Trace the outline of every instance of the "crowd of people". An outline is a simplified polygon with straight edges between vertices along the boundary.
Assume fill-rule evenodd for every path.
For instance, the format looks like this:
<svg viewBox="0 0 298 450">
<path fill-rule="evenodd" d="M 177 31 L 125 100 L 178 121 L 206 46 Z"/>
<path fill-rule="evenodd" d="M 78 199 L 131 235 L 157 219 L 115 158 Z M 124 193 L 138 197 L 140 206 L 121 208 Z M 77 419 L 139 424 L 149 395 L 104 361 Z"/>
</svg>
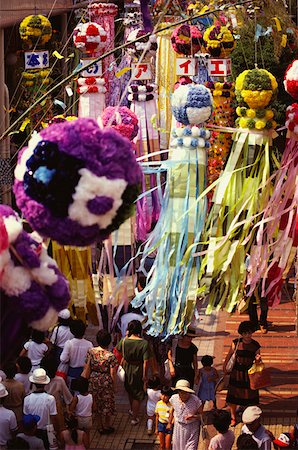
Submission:
<svg viewBox="0 0 298 450">
<path fill-rule="evenodd" d="M 254 327 L 250 320 L 239 324 L 239 338 L 233 341 L 222 370 L 227 373 L 228 362 L 234 354 L 235 359 L 230 375 L 226 401 L 230 409 L 216 409 L 216 385 L 219 375 L 213 364 L 213 357 L 205 354 L 201 359 L 202 368 L 198 367 L 198 349 L 191 340 L 196 334 L 190 327 L 184 336 L 169 341 L 163 349 L 164 358 L 168 358 L 170 375 L 168 379 L 157 360 L 152 343 L 143 332 L 142 323 L 136 319 L 129 321 L 125 334 L 112 349 L 112 335 L 105 330 L 99 330 L 96 337 L 97 347 L 83 337 L 87 326 L 80 320 L 71 320 L 69 310 L 60 312 L 59 322 L 48 338 L 43 332 L 33 330 L 29 341 L 25 343 L 19 355 L 3 368 L 0 386 L 0 449 L 52 449 L 81 450 L 90 448 L 90 432 L 95 417 L 100 434 L 107 435 L 115 432 L 111 419 L 115 413 L 115 395 L 119 365 L 125 372 L 124 386 L 127 393 L 130 407 L 131 425 L 136 426 L 140 421 L 140 407 L 143 400 L 147 397 L 147 434 L 158 436 L 161 450 L 197 450 L 201 431 L 204 402 L 214 402 L 210 421 L 218 432 L 210 441 L 209 450 L 231 450 L 235 440 L 233 428 L 239 419 L 236 407 L 242 407 L 242 431 L 236 443 L 238 450 L 258 448 L 264 450 L 294 446 L 297 433 L 296 427 L 276 439 L 261 423 L 262 412 L 259 407 L 259 392 L 250 388 L 247 372 L 255 360 L 260 360 L 260 344 L 252 338 Z"/>
</svg>

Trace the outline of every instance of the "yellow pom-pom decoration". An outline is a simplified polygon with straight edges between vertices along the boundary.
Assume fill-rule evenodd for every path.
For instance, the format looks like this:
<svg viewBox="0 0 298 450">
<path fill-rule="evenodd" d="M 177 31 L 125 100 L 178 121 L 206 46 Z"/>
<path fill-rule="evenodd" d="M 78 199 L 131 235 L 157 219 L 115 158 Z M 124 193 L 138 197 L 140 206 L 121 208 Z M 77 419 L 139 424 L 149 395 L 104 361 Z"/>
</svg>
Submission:
<svg viewBox="0 0 298 450">
<path fill-rule="evenodd" d="M 212 56 L 217 57 L 227 58 L 231 53 L 234 49 L 236 44 L 233 34 L 227 26 L 213 25 L 206 30 L 203 36 L 203 41 L 204 47 L 207 53 L 211 54 Z"/>
<path fill-rule="evenodd" d="M 237 99 L 239 102 L 247 104 L 252 109 L 263 109 L 272 101 L 277 92 L 277 83 L 275 77 L 271 73 L 264 69 L 254 69 L 250 70 L 246 70 L 239 75 L 236 80 L 235 87 Z"/>
<path fill-rule="evenodd" d="M 246 113 L 249 118 L 255 118 L 256 116 L 256 111 L 253 109 L 248 109 Z"/>
<path fill-rule="evenodd" d="M 41 15 L 30 15 L 25 18 L 21 23 L 19 29 L 20 36 L 23 41 L 31 48 L 34 46 L 41 47 L 51 39 L 52 33 L 52 27 L 50 22 L 45 16 Z"/>
<path fill-rule="evenodd" d="M 242 117 L 243 118 L 240 118 L 239 122 L 239 126 L 242 128 L 246 128 L 247 126 L 247 119 Z"/>
<path fill-rule="evenodd" d="M 267 123 L 261 120 L 257 120 L 255 123 L 255 128 L 259 130 L 261 130 L 261 129 L 265 128 L 266 124 Z"/>
<path fill-rule="evenodd" d="M 274 115 L 274 112 L 272 110 L 268 109 L 268 111 L 267 109 L 265 113 L 265 117 L 268 121 L 269 120 L 273 119 Z"/>
</svg>

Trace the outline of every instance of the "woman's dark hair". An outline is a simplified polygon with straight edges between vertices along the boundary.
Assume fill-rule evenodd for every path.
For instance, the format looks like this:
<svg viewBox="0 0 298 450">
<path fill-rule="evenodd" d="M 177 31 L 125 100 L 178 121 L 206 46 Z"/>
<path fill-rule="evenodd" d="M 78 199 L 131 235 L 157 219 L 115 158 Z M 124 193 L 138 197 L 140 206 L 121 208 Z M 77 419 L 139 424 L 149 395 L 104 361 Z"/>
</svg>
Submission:
<svg viewBox="0 0 298 450">
<path fill-rule="evenodd" d="M 48 353 L 50 354 L 44 356 L 41 361 L 39 366 L 45 370 L 47 374 L 51 379 L 54 378 L 59 364 L 58 363 L 55 356 L 51 353 Z"/>
<path fill-rule="evenodd" d="M 231 415 L 229 411 L 224 410 L 220 409 L 221 410 L 215 410 L 213 413 L 213 418 L 212 422 L 217 431 L 222 434 L 226 433 L 228 431 L 231 421 Z"/>
<path fill-rule="evenodd" d="M 100 330 L 99 330 L 96 336 L 96 338 L 98 345 L 104 348 L 107 348 L 111 342 L 111 334 L 107 331 L 103 329 L 102 329 Z"/>
<path fill-rule="evenodd" d="M 13 379 L 17 372 L 17 367 L 15 363 L 14 362 L 10 362 L 4 367 L 4 371 L 8 379 Z"/>
<path fill-rule="evenodd" d="M 166 396 L 170 397 L 172 396 L 174 392 L 173 392 L 172 388 L 168 387 L 169 386 L 164 386 L 163 388 L 162 386 L 161 393 L 162 395 L 166 395 Z"/>
<path fill-rule="evenodd" d="M 160 387 L 161 383 L 160 378 L 158 377 L 153 377 L 148 380 L 147 387 L 150 389 L 158 389 Z"/>
<path fill-rule="evenodd" d="M 85 333 L 86 327 L 86 326 L 82 320 L 78 319 L 79 320 L 73 320 L 71 324 L 70 325 L 70 330 L 72 334 L 73 334 L 75 338 L 79 338 L 79 339 L 83 337 Z"/>
<path fill-rule="evenodd" d="M 252 435 L 243 433 L 239 436 L 236 443 L 237 447 L 237 450 L 258 450 L 259 447 L 258 446 L 257 442 L 253 439 Z"/>
<path fill-rule="evenodd" d="M 83 395 L 84 394 L 89 391 L 88 390 L 89 383 L 88 379 L 85 378 L 80 376 L 79 378 L 73 380 L 72 385 L 72 389 L 79 392 L 79 393 Z"/>
<path fill-rule="evenodd" d="M 31 370 L 32 368 L 32 364 L 30 358 L 26 356 L 20 356 L 19 358 L 18 356 L 16 363 L 18 364 L 20 371 L 20 373 L 24 374 L 28 374 Z"/>
<path fill-rule="evenodd" d="M 132 334 L 141 336 L 140 335 L 142 334 L 142 325 L 140 321 L 138 320 L 132 320 L 132 321 L 128 323 L 127 332 L 128 330 L 128 336 L 131 336 Z"/>
<path fill-rule="evenodd" d="M 211 367 L 213 364 L 213 360 L 214 358 L 212 356 L 208 355 L 204 355 L 201 359 L 202 366 L 205 367 Z"/>
<path fill-rule="evenodd" d="M 73 416 L 71 416 L 65 419 L 65 420 L 67 428 L 70 430 L 71 437 L 72 439 L 75 443 L 76 445 L 78 442 L 78 434 L 77 430 L 78 424 L 77 419 Z"/>
<path fill-rule="evenodd" d="M 249 332 L 253 333 L 255 330 L 253 323 L 250 321 L 245 321 L 241 322 L 238 328 L 238 333 L 241 335 L 245 333 L 249 333 Z"/>
<path fill-rule="evenodd" d="M 12 439 L 10 439 L 7 443 L 7 449 L 10 450 L 25 450 L 30 449 L 30 446 L 28 442 L 22 438 L 20 437 L 16 437 Z"/>
<path fill-rule="evenodd" d="M 38 344 L 42 344 L 45 338 L 45 333 L 41 331 L 37 330 L 32 330 L 32 332 L 31 339 Z"/>
</svg>

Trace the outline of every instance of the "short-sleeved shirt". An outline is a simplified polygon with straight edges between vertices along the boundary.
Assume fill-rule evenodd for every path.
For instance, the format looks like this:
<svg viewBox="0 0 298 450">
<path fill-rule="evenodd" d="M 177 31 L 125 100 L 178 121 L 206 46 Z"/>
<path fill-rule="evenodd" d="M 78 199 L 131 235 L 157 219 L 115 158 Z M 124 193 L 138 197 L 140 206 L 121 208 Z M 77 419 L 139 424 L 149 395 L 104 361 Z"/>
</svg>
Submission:
<svg viewBox="0 0 298 450">
<path fill-rule="evenodd" d="M 169 421 L 170 414 L 173 409 L 173 408 L 169 401 L 169 403 L 165 403 L 165 402 L 161 400 L 157 402 L 155 410 L 155 413 L 158 414 L 158 418 L 159 422 L 164 423 L 168 423 Z"/>
<path fill-rule="evenodd" d="M 37 429 L 46 429 L 46 427 L 49 423 L 49 415 L 57 415 L 57 411 L 55 397 L 45 392 L 34 392 L 25 397 L 24 402 L 23 410 L 24 414 L 38 415 L 41 418 L 37 424 Z"/>
<path fill-rule="evenodd" d="M 45 354 L 48 350 L 48 346 L 44 343 L 39 344 L 34 341 L 30 340 L 24 344 L 24 348 L 27 350 L 29 359 L 31 360 L 32 366 L 36 366 L 33 368 L 36 368 L 40 363 Z"/>
<path fill-rule="evenodd" d="M 64 325 L 60 325 L 55 327 L 52 333 L 51 339 L 51 342 L 61 348 L 63 348 L 67 340 L 70 340 L 74 338 L 73 334 L 71 332 L 69 327 Z"/>
<path fill-rule="evenodd" d="M 2 446 L 6 445 L 7 442 L 12 436 L 11 432 L 13 432 L 17 430 L 17 424 L 16 417 L 13 411 L 7 409 L 2 405 L 0 405 L 0 445 Z"/>
<path fill-rule="evenodd" d="M 17 373 L 14 378 L 16 380 L 22 383 L 24 387 L 25 392 L 26 396 L 30 391 L 31 385 L 31 383 L 29 379 L 29 373 L 27 374 Z"/>
<path fill-rule="evenodd" d="M 83 367 L 85 363 L 86 356 L 89 349 L 93 347 L 92 342 L 87 340 L 83 338 L 83 339 L 74 338 L 65 342 L 63 351 L 60 357 L 61 362 L 69 363 L 70 367 L 74 368 L 79 367 Z"/>
<path fill-rule="evenodd" d="M 29 444 L 30 448 L 30 450 L 45 450 L 44 444 L 43 441 L 35 436 L 25 435 L 24 433 L 20 433 L 16 436 L 21 438 L 24 440 Z"/>
<path fill-rule="evenodd" d="M 210 440 L 209 449 L 210 450 L 231 450 L 234 442 L 235 438 L 234 432 L 232 430 L 228 430 L 226 433 L 222 434 L 220 433 L 215 436 Z"/>
<path fill-rule="evenodd" d="M 191 415 L 197 414 L 198 410 L 202 404 L 201 400 L 194 394 L 190 394 L 189 398 L 186 402 L 182 402 L 178 394 L 174 394 L 170 399 L 170 403 L 174 409 L 174 414 L 175 422 L 184 423 L 184 424 L 194 422 L 200 420 L 195 418 L 194 419 L 186 420 L 185 417 Z"/>
<path fill-rule="evenodd" d="M 192 342 L 189 347 L 185 348 L 179 347 L 179 343 L 176 348 L 175 361 L 175 366 L 188 367 L 192 367 L 193 363 L 193 359 L 194 355 L 198 352 L 198 349 Z"/>
<path fill-rule="evenodd" d="M 255 441 L 257 442 L 259 449 L 264 450 L 271 450 L 272 446 L 271 443 L 271 439 L 263 425 L 260 425 L 258 429 L 253 433 L 251 432 L 247 426 L 248 425 L 243 425 L 242 429 L 241 430 L 241 434 L 245 433 L 246 434 L 250 434 Z"/>
</svg>

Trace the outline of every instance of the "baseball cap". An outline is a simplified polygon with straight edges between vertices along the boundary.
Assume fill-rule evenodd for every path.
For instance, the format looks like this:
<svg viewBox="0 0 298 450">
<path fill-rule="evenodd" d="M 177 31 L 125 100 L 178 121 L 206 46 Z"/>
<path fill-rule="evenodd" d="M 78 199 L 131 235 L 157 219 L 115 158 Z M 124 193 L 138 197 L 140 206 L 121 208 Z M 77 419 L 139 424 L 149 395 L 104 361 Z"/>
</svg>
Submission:
<svg viewBox="0 0 298 450">
<path fill-rule="evenodd" d="M 273 440 L 273 443 L 281 447 L 289 447 L 290 443 L 290 439 L 288 435 L 285 433 L 281 433 L 278 439 Z"/>
<path fill-rule="evenodd" d="M 41 417 L 37 415 L 27 414 L 25 415 L 23 415 L 23 425 L 25 429 L 30 429 L 39 422 L 40 418 Z"/>
<path fill-rule="evenodd" d="M 257 406 L 248 406 L 244 411 L 242 417 L 242 422 L 245 424 L 249 424 L 253 422 L 257 419 L 262 415 L 262 410 Z"/>
</svg>

